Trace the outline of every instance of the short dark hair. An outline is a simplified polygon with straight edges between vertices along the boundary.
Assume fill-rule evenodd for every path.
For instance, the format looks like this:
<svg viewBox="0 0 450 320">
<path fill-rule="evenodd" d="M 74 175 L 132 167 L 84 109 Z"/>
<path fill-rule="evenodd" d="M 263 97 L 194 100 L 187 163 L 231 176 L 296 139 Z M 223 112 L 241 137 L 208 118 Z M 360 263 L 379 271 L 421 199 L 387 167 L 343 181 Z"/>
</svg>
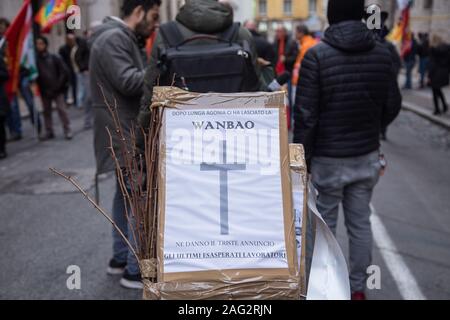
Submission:
<svg viewBox="0 0 450 320">
<path fill-rule="evenodd" d="M 7 28 L 8 27 L 10 26 L 10 23 L 8 19 L 1 17 L 0 20 L 0 24 L 4 24 Z"/>
<path fill-rule="evenodd" d="M 305 25 L 301 24 L 296 27 L 297 32 L 305 34 L 305 35 L 309 35 L 310 33 L 309 28 Z"/>
<path fill-rule="evenodd" d="M 43 41 L 47 48 L 49 46 L 49 42 L 47 38 L 46 37 L 42 35 L 38 35 L 36 38 L 36 41 L 41 40 Z"/>
<path fill-rule="evenodd" d="M 155 6 L 160 6 L 161 4 L 161 0 L 124 0 L 121 9 L 121 15 L 122 17 L 126 17 L 130 16 L 137 6 L 142 6 L 145 11 L 146 12 L 151 9 Z"/>
</svg>

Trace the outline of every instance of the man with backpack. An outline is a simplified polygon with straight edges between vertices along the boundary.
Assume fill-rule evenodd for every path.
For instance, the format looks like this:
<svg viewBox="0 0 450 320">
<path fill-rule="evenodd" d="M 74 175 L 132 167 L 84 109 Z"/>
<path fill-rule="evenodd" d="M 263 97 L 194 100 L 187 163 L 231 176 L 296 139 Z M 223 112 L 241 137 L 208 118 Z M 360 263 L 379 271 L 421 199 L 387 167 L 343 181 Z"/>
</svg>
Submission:
<svg viewBox="0 0 450 320">
<path fill-rule="evenodd" d="M 170 22 L 161 26 L 154 45 L 149 66 L 146 72 L 144 88 L 144 95 L 139 116 L 139 122 L 143 128 L 148 128 L 150 120 L 150 107 L 153 91 L 153 87 L 157 81 L 161 85 L 172 85 L 195 92 L 220 92 L 227 93 L 266 90 L 267 84 L 263 79 L 257 60 L 258 57 L 252 36 L 248 30 L 233 22 L 233 10 L 228 6 L 215 0 L 191 0 L 182 7 L 174 22 Z"/>
<path fill-rule="evenodd" d="M 73 137 L 70 126 L 70 122 L 66 111 L 67 107 L 64 97 L 64 92 L 66 91 L 69 84 L 69 71 L 67 67 L 59 56 L 48 52 L 48 39 L 42 36 L 39 36 L 36 41 L 37 57 L 37 65 L 39 73 L 38 83 L 40 90 L 43 104 L 46 135 L 42 138 L 45 140 L 53 139 L 54 135 L 52 119 L 52 103 L 55 102 L 60 119 L 63 125 L 64 135 L 67 140 L 71 140 Z"/>
</svg>

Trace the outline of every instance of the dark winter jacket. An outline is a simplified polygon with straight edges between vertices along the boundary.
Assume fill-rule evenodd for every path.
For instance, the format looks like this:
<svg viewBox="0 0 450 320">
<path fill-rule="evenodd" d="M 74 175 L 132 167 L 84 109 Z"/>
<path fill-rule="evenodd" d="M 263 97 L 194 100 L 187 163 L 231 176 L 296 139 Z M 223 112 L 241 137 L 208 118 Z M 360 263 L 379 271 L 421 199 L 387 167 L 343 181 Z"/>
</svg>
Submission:
<svg viewBox="0 0 450 320">
<path fill-rule="evenodd" d="M 60 94 L 64 93 L 67 89 L 69 85 L 69 72 L 68 68 L 59 55 L 53 54 L 47 52 L 45 53 L 38 54 L 37 59 L 37 64 L 39 75 L 37 80 L 40 90 L 42 96 L 49 99 L 54 99 Z"/>
<path fill-rule="evenodd" d="M 86 72 L 89 68 L 89 50 L 87 42 L 85 39 L 78 37 L 76 39 L 77 46 L 78 48 L 75 54 L 75 62 L 80 72 Z M 68 67 L 71 73 L 74 73 L 75 71 L 72 66 L 71 53 L 72 48 L 66 44 L 61 47 L 59 51 L 60 56 L 61 56 Z"/>
<path fill-rule="evenodd" d="M 7 68 L 7 67 L 2 54 L 0 54 L 0 116 L 4 117 L 5 116 L 9 113 L 9 108 L 10 108 L 8 99 L 5 88 L 5 85 L 9 78 L 9 74 Z"/>
<path fill-rule="evenodd" d="M 392 67 L 392 72 L 398 77 L 399 74 L 402 66 L 402 63 L 401 58 L 394 44 L 391 42 L 387 40 L 382 38 L 378 38 L 379 42 L 385 46 L 389 51 L 393 62 Z"/>
<path fill-rule="evenodd" d="M 104 99 L 103 92 L 110 106 L 117 105 L 119 117 L 123 131 L 127 136 L 138 114 L 143 91 L 144 77 L 144 66 L 141 53 L 135 33 L 122 22 L 113 18 L 106 18 L 103 24 L 96 29 L 89 42 L 91 50 L 90 63 L 90 78 L 92 102 L 95 120 L 94 129 L 94 143 L 97 165 L 97 173 L 104 173 L 115 169 L 109 150 L 110 142 L 106 127 L 113 131 L 115 130 L 112 117 Z M 116 153 L 120 159 L 120 141 L 118 136 L 113 133 L 113 146 Z"/>
<path fill-rule="evenodd" d="M 325 32 L 323 41 L 308 51 L 303 61 L 300 75 L 294 112 L 295 121 L 294 142 L 304 144 L 308 161 L 315 156 L 338 158 L 361 156 L 377 150 L 380 146 L 379 139 L 381 127 L 390 123 L 398 113 L 400 107 L 398 103 L 388 104 L 390 87 L 396 86 L 396 90 L 392 91 L 392 99 L 398 101 L 399 95 L 398 86 L 393 74 L 392 60 L 389 50 L 386 46 L 375 40 L 374 35 L 363 23 L 356 21 L 346 21 L 333 25 Z"/>
<path fill-rule="evenodd" d="M 252 30 L 250 30 L 251 33 L 253 37 L 258 56 L 259 57 L 263 59 L 272 63 L 272 65 L 275 65 L 277 57 L 276 58 L 275 52 L 273 47 L 265 38 L 265 37 L 256 31 Z"/>
<path fill-rule="evenodd" d="M 450 61 L 450 46 L 443 44 L 439 46 L 431 48 L 430 53 L 429 72 L 429 76 L 432 88 L 441 88 L 445 86 L 449 85 Z"/>
</svg>

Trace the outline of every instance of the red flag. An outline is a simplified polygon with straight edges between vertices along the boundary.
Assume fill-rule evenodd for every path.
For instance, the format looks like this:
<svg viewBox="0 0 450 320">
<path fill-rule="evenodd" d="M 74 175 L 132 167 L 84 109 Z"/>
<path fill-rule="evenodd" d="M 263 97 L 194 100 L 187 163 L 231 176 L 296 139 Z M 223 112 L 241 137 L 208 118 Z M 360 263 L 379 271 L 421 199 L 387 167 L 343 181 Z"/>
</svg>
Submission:
<svg viewBox="0 0 450 320">
<path fill-rule="evenodd" d="M 402 31 L 401 52 L 401 57 L 403 58 L 412 51 L 413 42 L 412 38 L 412 34 L 410 28 L 410 10 L 412 5 L 412 1 L 409 1 L 409 2 L 403 10 L 401 15 L 402 19 Z"/>
<path fill-rule="evenodd" d="M 5 34 L 6 46 L 6 56 L 10 78 L 6 85 L 6 89 L 8 97 L 11 101 L 16 93 L 20 79 L 20 67 L 24 42 L 29 30 L 30 29 L 24 26 L 30 25 L 27 21 L 27 15 L 30 4 L 30 0 L 25 0 L 19 12 Z"/>
</svg>

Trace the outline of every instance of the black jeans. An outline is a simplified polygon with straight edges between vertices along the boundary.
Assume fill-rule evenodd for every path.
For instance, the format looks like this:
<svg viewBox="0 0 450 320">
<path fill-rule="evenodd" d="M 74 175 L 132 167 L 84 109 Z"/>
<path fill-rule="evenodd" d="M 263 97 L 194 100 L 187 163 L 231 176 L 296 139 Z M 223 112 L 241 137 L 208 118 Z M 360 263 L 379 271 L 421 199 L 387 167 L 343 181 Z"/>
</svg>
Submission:
<svg viewBox="0 0 450 320">
<path fill-rule="evenodd" d="M 442 102 L 443 106 L 443 112 L 445 112 L 448 110 L 448 106 L 447 104 L 445 95 L 443 93 L 442 88 L 433 88 L 433 95 L 435 110 L 436 113 L 440 113 L 441 111 L 439 107 L 439 98 Z"/>
<path fill-rule="evenodd" d="M 2 153 L 6 151 L 5 149 L 6 141 L 6 132 L 5 128 L 6 122 L 6 117 L 1 115 L 0 116 L 0 153 Z"/>
</svg>

